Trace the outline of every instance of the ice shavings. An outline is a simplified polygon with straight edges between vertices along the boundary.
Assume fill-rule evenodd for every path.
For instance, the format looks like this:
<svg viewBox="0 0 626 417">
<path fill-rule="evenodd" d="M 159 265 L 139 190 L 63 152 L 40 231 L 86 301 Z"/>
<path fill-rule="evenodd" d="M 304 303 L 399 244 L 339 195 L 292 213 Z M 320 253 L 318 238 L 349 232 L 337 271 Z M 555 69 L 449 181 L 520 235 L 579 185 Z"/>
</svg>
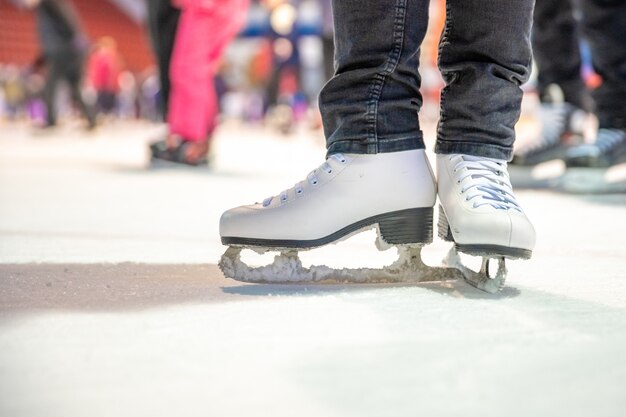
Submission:
<svg viewBox="0 0 626 417">
<path fill-rule="evenodd" d="M 332 268 L 325 265 L 313 265 L 309 267 L 304 267 L 295 249 L 271 249 L 279 252 L 275 257 L 273 263 L 264 266 L 252 267 L 241 260 L 241 252 L 245 249 L 251 249 L 258 253 L 268 252 L 268 248 L 257 248 L 229 247 L 220 260 L 219 265 L 225 276 L 241 281 L 257 283 L 383 283 L 440 281 L 464 278 L 458 269 L 441 267 L 430 267 L 421 260 L 421 246 L 397 245 L 399 255 L 398 259 L 390 265 L 382 268 Z M 380 250 L 385 250 L 396 245 L 390 245 L 382 240 L 377 232 L 376 247 Z M 362 229 L 346 236 L 343 240 L 366 229 Z"/>
<path fill-rule="evenodd" d="M 272 264 L 258 267 L 250 267 L 240 259 L 242 248 L 231 247 L 225 252 L 220 261 L 219 265 L 225 276 L 241 281 L 259 283 L 381 283 L 439 281 L 463 278 L 459 270 L 454 268 L 432 267 L 425 265 L 421 259 L 421 247 L 399 247 L 399 259 L 387 267 L 379 268 L 347 268 L 337 269 L 322 265 L 313 265 L 307 268 L 303 266 L 296 251 L 283 251 L 276 255 Z"/>
</svg>

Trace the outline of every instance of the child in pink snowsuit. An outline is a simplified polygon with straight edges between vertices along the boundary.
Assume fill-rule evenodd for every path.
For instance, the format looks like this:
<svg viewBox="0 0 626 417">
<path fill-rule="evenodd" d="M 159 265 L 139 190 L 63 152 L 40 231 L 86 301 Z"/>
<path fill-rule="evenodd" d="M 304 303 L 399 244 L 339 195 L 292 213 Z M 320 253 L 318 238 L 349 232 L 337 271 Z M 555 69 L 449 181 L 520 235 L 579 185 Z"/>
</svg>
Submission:
<svg viewBox="0 0 626 417">
<path fill-rule="evenodd" d="M 249 0 L 172 0 L 174 5 L 182 9 L 176 36 L 170 69 L 171 88 L 170 97 L 170 106 L 167 117 L 171 137 L 181 140 L 178 161 L 194 165 L 204 161 L 208 152 L 210 136 L 215 127 L 218 114 L 218 106 L 214 83 L 214 77 L 217 71 L 220 58 L 226 47 L 242 26 L 245 20 Z"/>
</svg>

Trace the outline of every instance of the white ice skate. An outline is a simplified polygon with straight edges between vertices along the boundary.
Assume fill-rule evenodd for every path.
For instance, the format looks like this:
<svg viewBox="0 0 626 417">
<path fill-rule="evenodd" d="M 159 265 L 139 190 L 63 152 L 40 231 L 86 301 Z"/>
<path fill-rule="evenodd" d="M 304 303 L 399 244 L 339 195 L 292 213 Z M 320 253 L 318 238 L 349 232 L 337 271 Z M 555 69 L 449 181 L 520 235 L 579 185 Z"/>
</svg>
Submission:
<svg viewBox="0 0 626 417">
<path fill-rule="evenodd" d="M 512 191 L 506 161 L 466 155 L 437 155 L 438 192 L 441 203 L 438 222 L 440 238 L 455 243 L 445 261 L 448 266 L 458 268 L 472 285 L 489 292 L 495 292 L 503 286 L 506 276 L 505 258 L 514 259 L 530 259 L 535 243 L 535 230 L 522 210 Z M 481 270 L 476 273 L 463 265 L 459 256 L 459 252 L 483 257 Z M 493 258 L 498 261 L 497 272 L 492 277 L 488 265 Z"/>
<path fill-rule="evenodd" d="M 226 277 L 249 282 L 414 282 L 460 278 L 459 271 L 446 268 L 430 268 L 422 262 L 420 252 L 423 245 L 432 242 L 433 208 L 436 198 L 436 187 L 430 166 L 423 149 L 371 155 L 335 154 L 293 187 L 260 203 L 235 208 L 225 212 L 220 221 L 220 232 L 222 243 L 229 246 L 219 264 Z M 400 258 L 393 264 L 383 269 L 334 269 L 323 266 L 303 267 L 296 252 L 337 242 L 361 231 L 375 227 L 378 233 L 377 246 L 381 250 L 394 246 L 398 247 Z M 246 265 L 239 256 L 245 247 L 260 253 L 271 251 L 280 252 L 272 265 L 254 268 Z"/>
</svg>

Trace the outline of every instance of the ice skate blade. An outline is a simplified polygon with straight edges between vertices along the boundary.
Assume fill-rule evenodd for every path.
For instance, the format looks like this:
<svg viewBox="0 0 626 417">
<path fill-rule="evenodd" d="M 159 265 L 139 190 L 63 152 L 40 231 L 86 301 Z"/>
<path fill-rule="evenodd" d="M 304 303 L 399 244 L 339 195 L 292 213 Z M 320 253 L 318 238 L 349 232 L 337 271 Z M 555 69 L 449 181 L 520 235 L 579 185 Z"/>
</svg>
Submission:
<svg viewBox="0 0 626 417">
<path fill-rule="evenodd" d="M 443 262 L 444 266 L 454 268 L 461 273 L 466 282 L 479 289 L 492 294 L 499 292 L 504 286 L 507 274 L 505 259 L 503 256 L 484 254 L 480 271 L 476 272 L 464 265 L 455 246 L 453 246 L 448 253 Z M 497 260 L 498 264 L 497 271 L 493 278 L 490 274 L 489 267 L 491 260 Z"/>
<path fill-rule="evenodd" d="M 462 279 L 463 275 L 458 269 L 441 267 L 431 267 L 424 264 L 421 258 L 421 247 L 402 246 L 398 248 L 399 254 L 399 259 L 389 266 L 381 268 L 336 269 L 321 265 L 319 266 L 303 267 L 296 250 L 284 250 L 276 256 L 274 262 L 270 265 L 258 267 L 250 267 L 241 260 L 242 247 L 229 247 L 220 260 L 219 266 L 225 276 L 240 281 L 252 283 L 317 284 L 378 283 L 413 283 Z"/>
<path fill-rule="evenodd" d="M 464 245 L 455 243 L 454 247 L 457 252 L 464 253 L 473 256 L 477 256 L 491 258 L 500 258 L 500 257 L 513 260 L 529 260 L 532 256 L 532 251 L 527 249 L 514 248 L 496 245 Z"/>
</svg>

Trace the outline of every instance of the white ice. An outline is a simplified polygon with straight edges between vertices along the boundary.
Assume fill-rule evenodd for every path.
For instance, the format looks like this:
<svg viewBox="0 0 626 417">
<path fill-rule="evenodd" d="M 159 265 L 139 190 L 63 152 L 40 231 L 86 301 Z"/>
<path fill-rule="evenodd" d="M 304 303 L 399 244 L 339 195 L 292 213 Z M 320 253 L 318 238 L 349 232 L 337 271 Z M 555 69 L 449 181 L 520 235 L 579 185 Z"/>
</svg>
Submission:
<svg viewBox="0 0 626 417">
<path fill-rule="evenodd" d="M 0 125 L 0 416 L 151 416 L 366 416 L 622 417 L 626 406 L 626 195 L 593 196 L 522 190 L 517 195 L 538 230 L 538 243 L 532 260 L 507 263 L 509 274 L 505 288 L 496 295 L 487 294 L 459 281 L 409 284 L 301 285 L 247 284 L 223 278 L 216 265 L 225 248 L 219 244 L 218 218 L 225 209 L 274 195 L 318 165 L 325 154 L 319 136 L 307 133 L 284 138 L 262 129 L 227 124 L 218 132 L 214 170 L 168 169 L 146 171 L 144 143 L 158 134 L 150 125 L 121 123 L 101 128 L 90 137 L 83 137 L 71 126 L 46 136 L 30 138 L 24 125 Z M 335 268 L 379 267 L 396 259 L 394 251 L 378 252 L 372 245 L 374 234 L 366 232 L 338 245 L 301 254 L 304 265 L 323 264 Z M 422 251 L 426 264 L 435 266 L 445 255 L 450 245 L 437 240 Z"/>
</svg>

